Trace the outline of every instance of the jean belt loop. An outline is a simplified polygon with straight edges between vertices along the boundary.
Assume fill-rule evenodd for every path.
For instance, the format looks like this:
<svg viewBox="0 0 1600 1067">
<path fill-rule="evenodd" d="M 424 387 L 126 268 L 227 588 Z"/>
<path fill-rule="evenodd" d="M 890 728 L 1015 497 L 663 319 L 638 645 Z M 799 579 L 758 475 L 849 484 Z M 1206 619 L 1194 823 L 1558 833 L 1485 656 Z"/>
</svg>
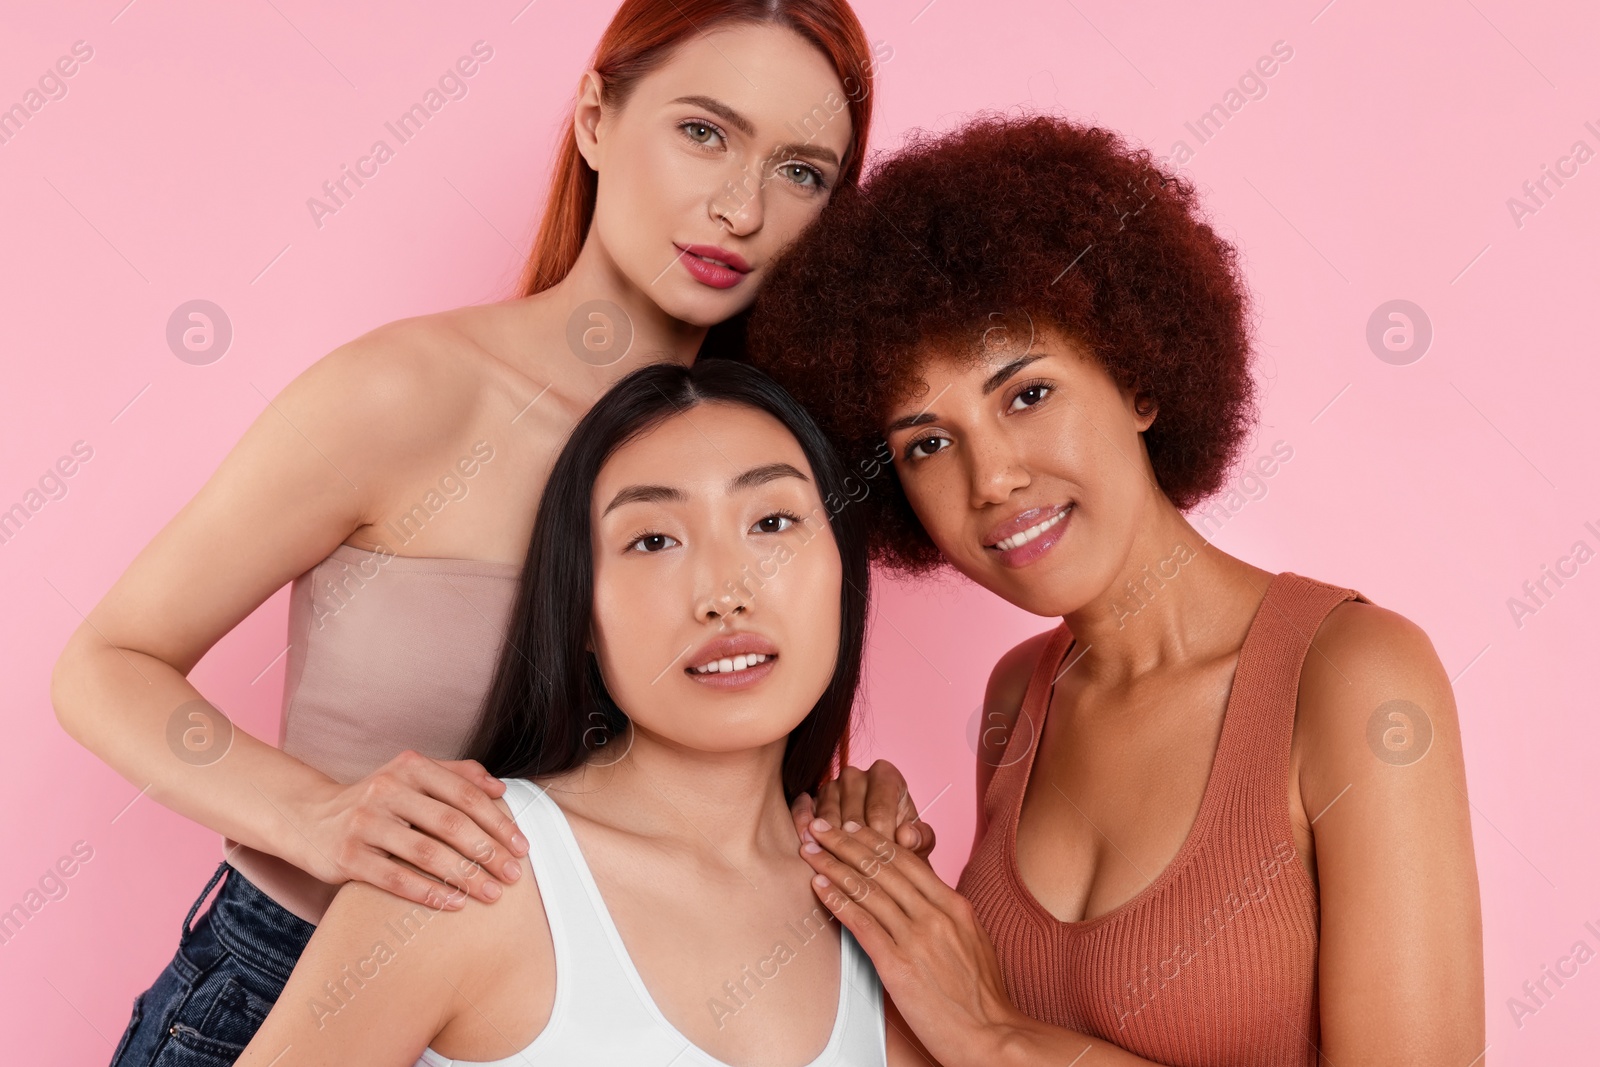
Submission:
<svg viewBox="0 0 1600 1067">
<path fill-rule="evenodd" d="M 180 938 L 186 939 L 191 932 L 191 925 L 202 904 L 210 894 L 212 890 L 224 876 L 230 868 L 229 862 L 223 860 L 189 910 L 183 925 Z"/>
</svg>

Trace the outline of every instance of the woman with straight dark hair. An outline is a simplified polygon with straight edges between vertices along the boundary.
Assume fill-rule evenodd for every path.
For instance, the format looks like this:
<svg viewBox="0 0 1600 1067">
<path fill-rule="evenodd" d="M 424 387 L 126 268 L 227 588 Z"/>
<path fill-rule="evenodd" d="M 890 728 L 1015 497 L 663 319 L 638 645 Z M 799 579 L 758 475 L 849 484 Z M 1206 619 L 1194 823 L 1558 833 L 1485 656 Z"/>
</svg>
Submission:
<svg viewBox="0 0 1600 1067">
<path fill-rule="evenodd" d="M 651 361 L 692 362 L 703 349 L 738 350 L 744 314 L 775 258 L 861 170 L 878 62 L 846 0 L 626 0 L 615 13 L 579 83 L 558 152 L 540 231 L 516 298 L 392 322 L 339 347 L 297 377 L 265 409 L 193 499 L 139 553 L 65 646 L 52 678 L 52 699 L 63 728 L 154 800 L 222 834 L 224 858 L 185 916 L 171 962 L 135 1001 L 114 1067 L 150 1065 L 174 1045 L 190 1064 L 231 1064 L 268 1011 L 339 884 L 361 880 L 423 905 L 462 888 L 481 901 L 495 900 L 526 844 L 493 802 L 504 787 L 463 755 L 488 683 L 548 467 L 574 422 L 622 374 Z M 237 729 L 186 677 L 212 646 L 290 581 L 285 693 L 277 746 Z"/>
<path fill-rule="evenodd" d="M 662 1064 L 862 1065 L 923 1062 L 898 1033 L 887 1034 L 881 988 L 866 956 L 814 897 L 787 804 L 826 776 L 847 732 L 863 654 L 868 582 L 867 544 L 844 469 L 811 419 L 765 375 L 744 364 L 712 359 L 693 366 L 653 365 L 626 376 L 582 418 L 549 475 L 483 719 L 468 751 L 508 787 L 494 804 L 528 836 L 533 877 L 511 881 L 499 907 L 470 898 L 460 910 L 425 909 L 355 880 L 340 888 L 273 1010 L 238 1062 L 243 1065 Z"/>
</svg>

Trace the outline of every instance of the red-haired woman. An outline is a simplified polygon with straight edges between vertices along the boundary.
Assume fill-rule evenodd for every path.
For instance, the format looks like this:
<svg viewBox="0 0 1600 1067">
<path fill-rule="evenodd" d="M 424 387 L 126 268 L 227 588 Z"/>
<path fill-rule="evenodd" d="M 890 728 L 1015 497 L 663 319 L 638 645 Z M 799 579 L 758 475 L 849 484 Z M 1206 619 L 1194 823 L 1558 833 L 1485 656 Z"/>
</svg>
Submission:
<svg viewBox="0 0 1600 1067">
<path fill-rule="evenodd" d="M 973 853 L 955 890 L 908 849 L 918 835 L 898 823 L 899 778 L 879 768 L 877 790 L 857 771 L 823 793 L 807 846 L 820 894 L 873 957 L 887 994 L 941 1064 L 1164 1064 L 1197 1067 L 1391 1063 L 1468 1067 L 1484 1052 L 1482 936 L 1461 742 L 1450 683 L 1424 631 L 1349 587 L 1253 566 L 1214 547 L 1182 514 L 1225 489 L 1247 449 L 1246 492 L 1293 454 L 1291 441 L 1256 445 L 1248 291 L 1233 248 L 1207 223 L 1192 185 L 1108 131 L 1048 116 L 985 117 L 945 135 L 918 137 L 833 206 L 776 269 L 751 318 L 750 356 L 808 406 L 852 462 L 884 458 L 883 471 L 852 494 L 876 536 L 875 559 L 904 573 L 950 566 L 1017 607 L 1062 622 L 1007 652 L 991 671 L 977 769 L 979 816 Z"/>
<path fill-rule="evenodd" d="M 490 902 L 517 876 L 527 844 L 495 802 L 505 787 L 475 762 L 458 759 L 478 719 L 547 471 L 572 425 L 613 381 L 647 361 L 691 362 L 706 348 L 741 342 L 744 314 L 778 254 L 859 174 L 871 111 L 875 55 L 846 0 L 626 0 L 611 21 L 581 82 L 520 296 L 509 300 L 389 323 L 334 350 L 292 381 L 257 419 L 194 498 L 143 549 L 70 640 L 53 672 L 52 699 L 67 732 L 157 801 L 225 835 L 226 857 L 188 912 L 173 960 L 136 1003 L 113 1062 L 232 1063 L 265 1016 L 339 884 L 359 879 L 426 906 L 461 906 L 453 887 Z M 209 648 L 291 580 L 288 673 L 279 748 L 234 729 L 185 677 Z M 215 901 L 193 922 L 211 888 L 226 875 Z"/>
</svg>

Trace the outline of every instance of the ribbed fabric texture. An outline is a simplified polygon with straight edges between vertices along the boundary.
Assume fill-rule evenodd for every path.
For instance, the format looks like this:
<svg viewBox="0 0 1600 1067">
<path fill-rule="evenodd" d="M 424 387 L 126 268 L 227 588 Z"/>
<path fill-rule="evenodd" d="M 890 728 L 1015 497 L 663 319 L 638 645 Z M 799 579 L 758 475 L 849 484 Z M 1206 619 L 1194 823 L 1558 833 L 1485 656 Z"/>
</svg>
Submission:
<svg viewBox="0 0 1600 1067">
<path fill-rule="evenodd" d="M 1318 1064 L 1319 1026 L 1316 977 L 1319 921 L 1318 890 L 1296 853 L 1288 809 L 1290 751 L 1300 670 L 1313 636 L 1330 609 L 1346 599 L 1367 600 L 1358 592 L 1286 572 L 1274 576 L 1246 634 L 1225 710 L 1219 743 L 1194 827 L 1171 864 L 1133 899 L 1103 915 L 1081 922 L 1061 922 L 1044 909 L 1021 882 L 1015 858 L 1016 824 L 1038 746 L 996 771 L 985 798 L 987 831 L 958 884 L 995 944 L 1009 993 L 1018 1008 L 1035 1019 L 1090 1034 L 1171 1067 L 1273 1067 Z M 1012 734 L 1040 739 L 1054 683 L 1073 637 L 1064 623 L 1052 636 L 1033 673 L 1021 707 L 1033 729 Z"/>
</svg>

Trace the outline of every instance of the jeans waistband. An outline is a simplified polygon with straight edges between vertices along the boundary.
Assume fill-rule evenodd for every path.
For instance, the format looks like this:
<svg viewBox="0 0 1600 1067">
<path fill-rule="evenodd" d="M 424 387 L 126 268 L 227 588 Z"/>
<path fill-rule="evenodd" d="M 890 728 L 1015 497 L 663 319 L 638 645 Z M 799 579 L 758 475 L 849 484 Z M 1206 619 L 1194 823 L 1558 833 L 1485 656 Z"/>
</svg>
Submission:
<svg viewBox="0 0 1600 1067">
<path fill-rule="evenodd" d="M 285 981 L 316 928 L 276 902 L 239 871 L 223 861 L 196 901 L 185 924 L 183 937 L 188 938 L 195 912 L 218 880 L 225 878 L 209 910 L 209 920 L 219 939 L 235 951 L 254 958 L 256 963 Z"/>
</svg>

